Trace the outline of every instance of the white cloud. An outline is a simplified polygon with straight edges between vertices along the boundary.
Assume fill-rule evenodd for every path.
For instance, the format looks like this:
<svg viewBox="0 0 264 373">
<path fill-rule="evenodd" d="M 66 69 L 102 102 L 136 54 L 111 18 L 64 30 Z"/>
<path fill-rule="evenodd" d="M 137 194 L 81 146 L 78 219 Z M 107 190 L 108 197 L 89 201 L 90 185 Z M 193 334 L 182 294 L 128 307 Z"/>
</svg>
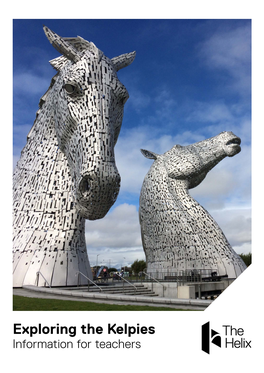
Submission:
<svg viewBox="0 0 264 373">
<path fill-rule="evenodd" d="M 130 105 L 137 111 L 135 112 L 140 112 L 140 111 L 148 106 L 150 102 L 150 96 L 145 93 L 141 92 L 141 91 L 134 87 L 135 88 L 130 88 L 129 93 L 130 98 L 129 99 L 129 105 Z"/>
<path fill-rule="evenodd" d="M 225 234 L 227 238 L 231 245 L 238 254 L 246 254 L 251 252 L 251 208 L 238 208 L 235 206 L 229 206 L 231 207 L 221 210 L 217 210 L 211 211 L 211 214 L 217 222 Z"/>
<path fill-rule="evenodd" d="M 186 120 L 195 120 L 201 122 L 206 122 L 214 124 L 220 122 L 221 124 L 225 123 L 229 123 L 235 120 L 235 118 L 231 111 L 229 106 L 222 102 L 195 102 L 192 106 L 192 110 Z"/>
<path fill-rule="evenodd" d="M 134 205 L 123 204 L 118 206 L 110 212 L 108 214 L 104 219 L 92 221 L 87 221 L 86 226 L 86 241 L 88 246 L 99 247 L 104 247 L 113 248 L 132 247 L 141 245 L 140 232 L 138 228 L 138 213 Z"/>
<path fill-rule="evenodd" d="M 24 72 L 14 75 L 13 82 L 14 91 L 18 94 L 23 94 L 32 95 L 36 94 L 43 95 L 46 91 L 48 88 L 50 83 L 50 79 L 45 77 L 42 77 L 31 72 Z"/>
<path fill-rule="evenodd" d="M 251 245 L 251 241 L 250 243 L 246 242 L 247 243 L 244 243 L 239 246 L 233 246 L 234 251 L 238 254 L 247 254 L 252 252 Z"/>
<path fill-rule="evenodd" d="M 110 248 L 95 248 L 87 246 L 87 250 L 90 263 L 91 266 L 100 265 L 98 266 L 104 265 L 109 267 L 113 267 L 119 269 L 123 266 L 130 266 L 137 260 L 146 260 L 144 252 L 142 247 L 133 247 L 125 248 L 127 247 L 117 249 L 113 248 L 109 249 Z"/>
<path fill-rule="evenodd" d="M 207 57 L 207 62 L 218 68 L 223 68 L 228 69 L 233 71 L 239 66 L 248 64 L 250 60 L 250 38 L 251 40 L 250 26 L 245 26 L 234 29 L 222 31 L 219 30 L 205 41 L 201 47 L 201 54 Z"/>
<path fill-rule="evenodd" d="M 19 138 L 26 138 L 32 126 L 33 125 L 23 124 L 25 125 L 14 126 L 13 129 L 13 136 Z"/>
<path fill-rule="evenodd" d="M 131 265 L 136 259 L 145 259 L 145 256 L 141 242 L 141 237 L 139 221 L 137 209 L 135 205 L 122 204 L 110 211 L 104 219 L 93 221 L 86 221 L 86 241 L 88 253 L 91 265 L 95 265 L 98 259 L 98 264 L 108 265 L 111 260 L 111 266 Z M 99 253 L 100 257 L 96 258 Z"/>
<path fill-rule="evenodd" d="M 208 136 L 214 136 L 223 131 L 231 131 L 242 139 L 242 144 L 249 144 L 251 140 L 251 122 L 245 110 L 243 103 L 241 103 L 234 105 L 225 103 L 221 101 L 199 102 L 196 101 L 188 103 L 186 118 L 186 122 L 200 122 L 199 129 L 197 130 Z"/>
<path fill-rule="evenodd" d="M 197 187 L 191 190 L 190 189 L 190 194 L 202 204 L 205 208 L 209 210 L 218 206 L 220 208 L 227 207 L 231 204 L 235 204 L 245 206 L 245 205 L 250 206 L 251 202 L 251 147 L 243 144 L 241 146 L 242 150 L 239 154 L 231 158 L 226 158 L 219 163 L 216 167 L 209 172 L 203 182 Z"/>
<path fill-rule="evenodd" d="M 250 41 L 251 37 L 251 33 L 250 26 L 243 26 L 245 27 L 240 27 L 230 30 L 219 30 L 198 46 L 199 50 L 199 56 L 203 64 L 205 64 L 211 69 L 221 70 L 227 72 L 233 79 L 232 83 L 230 87 L 236 90 L 241 95 L 250 93 L 250 86 L 251 72 L 250 68 L 251 50 L 251 45 Z"/>
</svg>

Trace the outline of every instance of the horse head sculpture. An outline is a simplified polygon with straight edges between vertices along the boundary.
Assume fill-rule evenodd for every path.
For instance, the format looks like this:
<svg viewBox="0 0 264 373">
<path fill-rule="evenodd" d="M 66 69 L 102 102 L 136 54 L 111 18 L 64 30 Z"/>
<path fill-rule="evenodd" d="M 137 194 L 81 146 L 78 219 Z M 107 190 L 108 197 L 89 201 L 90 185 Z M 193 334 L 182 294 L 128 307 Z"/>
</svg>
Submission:
<svg viewBox="0 0 264 373">
<path fill-rule="evenodd" d="M 158 155 L 150 151 L 141 150 L 142 154 L 147 158 L 156 160 L 157 159 L 164 163 L 168 177 L 171 179 L 186 180 L 188 189 L 192 189 L 200 184 L 206 176 L 209 171 L 214 167 L 223 159 L 226 157 L 232 157 L 240 152 L 241 150 L 240 144 L 241 142 L 240 138 L 235 135 L 231 132 L 221 132 L 219 135 L 187 146 L 175 145 L 163 155 Z"/>
<path fill-rule="evenodd" d="M 110 59 L 92 43 L 87 41 L 80 37 L 74 38 L 62 38 L 44 26 L 44 30 L 49 42 L 63 55 L 49 62 L 59 72 L 52 88 L 53 92 L 51 96 L 55 126 L 59 147 L 67 158 L 72 177 L 75 183 L 75 196 L 81 214 L 84 218 L 93 220 L 104 217 L 117 198 L 120 186 L 120 176 L 115 164 L 114 149 L 120 130 L 122 122 L 124 105 L 129 96 L 127 90 L 118 78 L 116 72 L 132 63 L 135 57 L 135 52 L 126 54 Z"/>
<path fill-rule="evenodd" d="M 241 274 L 246 267 L 242 259 L 238 256 L 230 245 L 221 229 L 210 215 L 196 200 L 192 198 L 188 191 L 201 183 L 209 171 L 227 156 L 231 157 L 239 153 L 241 140 L 231 132 L 223 132 L 216 136 L 187 146 L 175 145 L 168 151 L 160 155 L 147 150 L 141 150 L 144 156 L 154 161 L 144 180 L 141 191 L 139 214 L 143 246 L 146 254 L 148 272 L 158 273 L 162 277 L 166 273 L 191 273 L 193 270 L 210 273 L 214 272 L 221 276 L 227 276 L 234 279 Z"/>
<path fill-rule="evenodd" d="M 18 287 L 25 285 L 49 286 L 63 286 L 85 284 L 93 277 L 88 258 L 85 239 L 85 219 L 93 220 L 103 218 L 116 200 L 120 186 L 120 177 L 115 163 L 114 148 L 121 128 L 124 104 L 128 98 L 128 92 L 117 76 L 117 71 L 129 65 L 135 59 L 135 52 L 109 59 L 94 44 L 79 37 L 73 38 L 63 38 L 44 26 L 44 31 L 49 41 L 62 55 L 49 62 L 57 71 L 46 93 L 41 97 L 35 121 L 28 135 L 26 144 L 14 171 L 13 186 L 13 231 L 14 235 L 13 246 L 13 286 Z"/>
</svg>

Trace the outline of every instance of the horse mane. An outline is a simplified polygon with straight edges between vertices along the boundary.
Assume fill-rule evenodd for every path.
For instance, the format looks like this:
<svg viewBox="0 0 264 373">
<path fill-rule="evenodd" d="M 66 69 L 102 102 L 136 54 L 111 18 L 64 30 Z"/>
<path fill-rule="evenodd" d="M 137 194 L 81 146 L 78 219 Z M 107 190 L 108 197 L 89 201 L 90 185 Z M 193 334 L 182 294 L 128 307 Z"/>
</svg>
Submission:
<svg viewBox="0 0 264 373">
<path fill-rule="evenodd" d="M 32 126 L 27 136 L 27 141 L 28 141 L 33 130 L 35 126 L 37 120 L 44 104 L 45 103 L 49 93 L 55 82 L 58 76 L 58 72 L 56 75 L 52 77 L 50 84 L 46 92 L 41 97 L 39 101 L 39 102 L 38 106 L 39 108 L 36 113 L 36 117 Z"/>
<path fill-rule="evenodd" d="M 53 86 L 57 78 L 58 74 L 58 72 L 56 75 L 52 77 L 49 87 L 46 92 L 45 92 L 43 96 L 41 96 L 38 106 L 39 106 L 39 109 L 42 109 L 42 107 L 45 102 L 47 97 L 50 90 Z"/>
<path fill-rule="evenodd" d="M 75 37 L 68 37 L 62 38 L 66 41 L 72 45 L 78 52 L 82 52 L 86 50 L 88 50 L 92 53 L 94 54 L 98 54 L 100 59 L 102 58 L 103 52 L 98 49 L 93 42 L 89 42 L 79 36 Z M 62 69 L 66 64 L 69 60 L 64 56 L 62 55 L 50 61 L 49 62 L 54 69 L 58 71 Z M 39 104 L 39 109 L 36 114 L 36 119 L 40 111 L 44 103 L 45 103 L 47 97 L 50 90 L 54 84 L 57 78 L 58 74 L 58 72 L 51 80 L 51 81 L 50 85 L 48 89 L 40 99 Z"/>
</svg>

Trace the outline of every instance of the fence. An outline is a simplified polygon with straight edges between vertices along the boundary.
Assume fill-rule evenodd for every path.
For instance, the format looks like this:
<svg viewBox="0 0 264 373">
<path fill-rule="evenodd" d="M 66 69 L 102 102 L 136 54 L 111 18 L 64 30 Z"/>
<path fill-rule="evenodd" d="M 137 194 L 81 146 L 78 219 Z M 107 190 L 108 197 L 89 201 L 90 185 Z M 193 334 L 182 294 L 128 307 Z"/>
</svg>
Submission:
<svg viewBox="0 0 264 373">
<path fill-rule="evenodd" d="M 145 282 L 149 282 L 157 280 L 161 281 L 172 282 L 184 283 L 189 282 L 197 282 L 208 281 L 216 279 L 219 279 L 219 277 L 227 277 L 225 276 L 218 276 L 216 269 L 205 269 L 183 270 L 178 271 L 170 270 L 165 270 L 155 270 L 149 271 L 145 270 L 142 272 L 133 275 L 129 277 L 129 281 Z"/>
</svg>

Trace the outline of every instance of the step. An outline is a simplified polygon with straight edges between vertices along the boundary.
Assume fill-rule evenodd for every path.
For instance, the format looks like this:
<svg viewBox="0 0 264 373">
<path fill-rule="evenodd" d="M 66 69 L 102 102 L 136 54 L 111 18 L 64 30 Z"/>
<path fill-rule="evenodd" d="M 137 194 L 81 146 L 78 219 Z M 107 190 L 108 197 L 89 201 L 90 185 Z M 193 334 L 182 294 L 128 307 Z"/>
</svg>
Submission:
<svg viewBox="0 0 264 373">
<path fill-rule="evenodd" d="M 127 290 L 123 291 L 122 290 L 116 291 L 110 291 L 111 294 L 118 294 L 118 293 L 130 295 L 128 294 L 146 294 L 155 293 L 153 292 L 148 289 L 142 289 L 138 290 L 132 289 L 131 290 Z"/>
<path fill-rule="evenodd" d="M 153 292 L 143 292 L 145 293 L 139 292 L 135 292 L 133 293 L 124 293 L 124 294 L 129 296 L 129 295 L 133 296 L 131 295 L 136 296 L 147 296 L 154 297 L 152 296 L 157 296 L 159 295 Z"/>
<path fill-rule="evenodd" d="M 120 287 L 103 288 L 102 289 L 103 291 L 114 292 L 126 292 L 138 290 L 138 291 L 148 289 L 144 287 L 137 287 L 135 288 L 131 286 L 129 287 L 124 287 L 126 288 Z"/>
<path fill-rule="evenodd" d="M 122 286 L 124 285 L 117 286 L 114 286 L 108 285 L 110 286 L 100 286 L 103 292 L 120 291 L 124 291 L 132 289 L 135 289 L 135 287 L 131 285 Z M 88 287 L 81 288 L 75 287 L 77 288 L 65 288 L 65 290 L 78 291 L 87 291 L 88 289 Z M 97 292 L 101 290 L 98 287 L 94 286 L 89 286 L 89 291 L 91 292 L 95 291 Z M 143 289 L 145 288 L 144 285 L 136 285 L 136 288 L 139 289 Z"/>
<path fill-rule="evenodd" d="M 141 288 L 143 289 L 134 290 L 136 289 L 131 289 L 123 291 L 110 291 L 109 293 L 113 294 L 117 294 L 134 295 L 155 295 L 157 294 L 147 288 Z"/>
<path fill-rule="evenodd" d="M 143 284 L 127 285 L 120 284 L 116 285 L 107 285 L 101 286 L 99 285 L 102 290 L 102 293 L 115 294 L 133 295 L 136 296 L 138 295 L 143 296 L 158 296 L 158 294 L 157 294 L 147 287 L 146 288 Z M 88 291 L 88 287 L 77 287 L 65 288 L 66 290 L 77 291 L 75 292 L 82 291 L 86 291 L 90 293 L 97 293 L 101 292 L 99 288 L 95 286 L 89 286 L 89 290 Z"/>
</svg>

